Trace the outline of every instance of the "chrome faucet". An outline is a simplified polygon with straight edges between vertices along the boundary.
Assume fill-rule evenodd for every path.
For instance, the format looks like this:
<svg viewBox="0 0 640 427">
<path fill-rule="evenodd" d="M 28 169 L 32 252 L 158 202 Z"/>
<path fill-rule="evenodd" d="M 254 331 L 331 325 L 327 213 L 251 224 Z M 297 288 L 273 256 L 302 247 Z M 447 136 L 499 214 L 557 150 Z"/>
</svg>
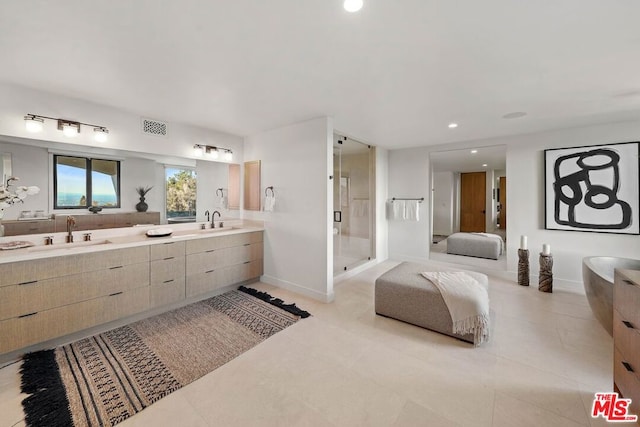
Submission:
<svg viewBox="0 0 640 427">
<path fill-rule="evenodd" d="M 216 211 L 213 212 L 211 219 L 211 228 L 215 228 L 215 216 L 217 213 L 220 218 L 221 216 L 220 212 L 216 210 Z"/>
<path fill-rule="evenodd" d="M 204 214 L 205 216 L 206 214 L 207 222 L 211 221 L 210 220 L 210 213 L 207 209 Z"/>
<path fill-rule="evenodd" d="M 67 230 L 66 243 L 73 243 L 73 238 L 72 231 L 76 224 L 75 219 L 73 216 L 67 216 Z"/>
</svg>

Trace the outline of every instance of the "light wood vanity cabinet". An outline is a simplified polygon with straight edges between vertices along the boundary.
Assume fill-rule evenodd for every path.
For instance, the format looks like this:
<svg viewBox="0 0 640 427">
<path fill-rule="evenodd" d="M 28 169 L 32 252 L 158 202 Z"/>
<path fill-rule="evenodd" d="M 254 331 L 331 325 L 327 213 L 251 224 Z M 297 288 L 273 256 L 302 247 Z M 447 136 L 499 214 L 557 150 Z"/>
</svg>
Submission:
<svg viewBox="0 0 640 427">
<path fill-rule="evenodd" d="M 159 244 L 151 245 L 150 280 L 150 307 L 154 308 L 180 301 L 185 298 L 185 241 L 179 242 L 166 242 Z"/>
<path fill-rule="evenodd" d="M 258 277 L 263 273 L 263 232 L 254 232 L 186 241 L 186 296 L 189 297 L 205 293 L 238 282 Z"/>
<path fill-rule="evenodd" d="M 82 254 L 47 258 L 0 265 L 1 282 L 0 289 L 0 354 L 5 353 L 136 313 L 148 309 L 149 303 L 149 247 L 134 247 Z"/>
<path fill-rule="evenodd" d="M 0 355 L 159 307 L 174 305 L 188 298 L 205 294 L 228 285 L 259 277 L 263 271 L 263 232 L 259 231 L 179 241 L 169 240 L 136 247 L 110 249 L 92 252 L 0 264 Z"/>
<path fill-rule="evenodd" d="M 636 415 L 640 415 L 640 271 L 632 270 L 616 270 L 614 284 L 614 312 L 613 317 L 614 359 L 614 390 L 618 392 L 624 397 L 632 400 L 630 407 L 631 412 Z"/>
</svg>

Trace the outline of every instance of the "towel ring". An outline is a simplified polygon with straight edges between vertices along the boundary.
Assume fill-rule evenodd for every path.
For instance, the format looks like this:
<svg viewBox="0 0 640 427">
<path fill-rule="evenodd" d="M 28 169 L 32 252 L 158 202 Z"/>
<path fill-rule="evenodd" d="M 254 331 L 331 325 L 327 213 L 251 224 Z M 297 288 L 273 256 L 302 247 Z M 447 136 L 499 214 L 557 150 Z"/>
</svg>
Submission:
<svg viewBox="0 0 640 427">
<path fill-rule="evenodd" d="M 217 189 L 216 190 L 216 196 L 218 196 L 218 192 L 220 192 L 220 196 L 222 196 L 223 198 L 224 194 L 223 188 L 219 188 Z"/>
<path fill-rule="evenodd" d="M 268 196 L 268 190 L 271 190 L 271 195 L 275 197 L 274 187 L 272 186 L 270 186 L 265 188 L 265 196 Z"/>
</svg>

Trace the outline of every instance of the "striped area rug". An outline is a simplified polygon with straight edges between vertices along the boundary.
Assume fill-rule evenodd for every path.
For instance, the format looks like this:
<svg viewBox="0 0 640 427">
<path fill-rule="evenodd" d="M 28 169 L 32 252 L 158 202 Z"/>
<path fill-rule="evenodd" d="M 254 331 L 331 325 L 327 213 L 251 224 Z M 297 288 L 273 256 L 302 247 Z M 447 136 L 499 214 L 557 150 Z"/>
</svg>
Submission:
<svg viewBox="0 0 640 427">
<path fill-rule="evenodd" d="M 208 373 L 309 314 L 255 289 L 241 287 L 238 291 L 233 291 L 51 350 L 27 354 L 21 367 L 22 391 L 29 395 L 23 402 L 27 426 L 112 426 L 130 417 L 153 403 Z"/>
</svg>

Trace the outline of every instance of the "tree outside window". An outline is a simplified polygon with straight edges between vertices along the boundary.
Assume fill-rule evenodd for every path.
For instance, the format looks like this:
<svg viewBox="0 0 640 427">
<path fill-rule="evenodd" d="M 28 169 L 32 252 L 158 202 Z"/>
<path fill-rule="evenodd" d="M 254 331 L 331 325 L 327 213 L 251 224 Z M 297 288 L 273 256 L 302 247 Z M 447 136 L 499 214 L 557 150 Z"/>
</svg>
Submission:
<svg viewBox="0 0 640 427">
<path fill-rule="evenodd" d="M 166 218 L 187 217 L 196 216 L 196 174 L 195 170 L 181 168 L 165 167 L 166 187 Z"/>
</svg>

